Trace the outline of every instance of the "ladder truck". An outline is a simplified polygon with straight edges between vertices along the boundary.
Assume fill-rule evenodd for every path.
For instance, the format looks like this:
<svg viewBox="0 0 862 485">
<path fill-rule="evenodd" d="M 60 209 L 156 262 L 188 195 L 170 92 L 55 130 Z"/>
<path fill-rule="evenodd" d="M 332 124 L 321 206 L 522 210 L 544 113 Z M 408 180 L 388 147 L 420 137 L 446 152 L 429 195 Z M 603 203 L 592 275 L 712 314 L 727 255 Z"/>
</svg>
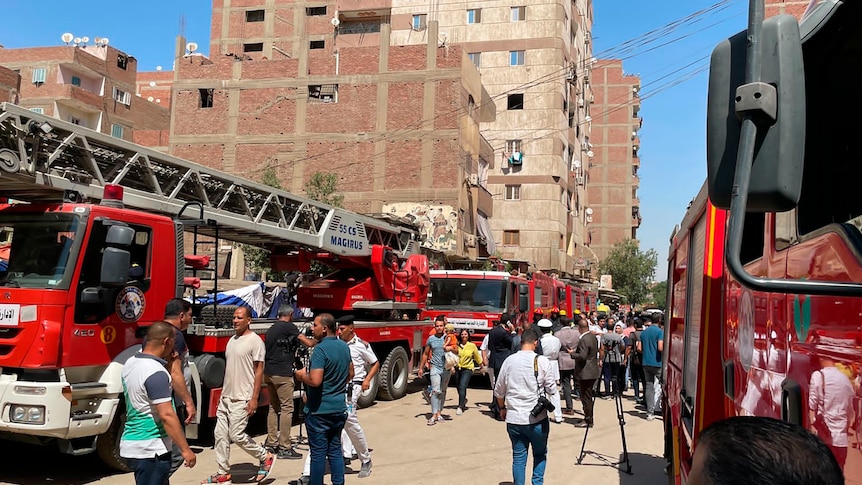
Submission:
<svg viewBox="0 0 862 485">
<path fill-rule="evenodd" d="M 356 315 L 357 334 L 371 344 L 381 363 L 381 371 L 362 401 L 402 398 L 430 325 L 418 319 L 428 297 L 429 271 L 426 257 L 420 254 L 416 230 L 405 224 L 364 216 L 268 187 L 3 102 L 0 106 L 0 438 L 40 444 L 57 444 L 64 453 L 79 454 L 94 452 L 111 468 L 126 469 L 117 451 L 124 411 L 121 374 L 124 361 L 138 350 L 147 327 L 163 318 L 164 303 L 201 284 L 195 272 L 213 267 L 207 255 L 196 254 L 200 237 L 258 246 L 270 250 L 273 269 L 307 271 L 313 261 L 321 261 L 335 271 L 298 289 L 298 304 L 317 312 Z M 200 416 L 214 418 L 225 366 L 224 349 L 233 332 L 228 311 L 214 305 L 195 309 L 195 322 L 188 331 L 194 397 Z M 262 335 L 272 322 L 256 318 L 251 328 Z M 186 239 L 193 239 L 191 255 L 184 249 Z M 189 426 L 186 434 L 196 438 L 197 426 Z M 269 403 L 264 389 L 260 405 Z"/>
</svg>

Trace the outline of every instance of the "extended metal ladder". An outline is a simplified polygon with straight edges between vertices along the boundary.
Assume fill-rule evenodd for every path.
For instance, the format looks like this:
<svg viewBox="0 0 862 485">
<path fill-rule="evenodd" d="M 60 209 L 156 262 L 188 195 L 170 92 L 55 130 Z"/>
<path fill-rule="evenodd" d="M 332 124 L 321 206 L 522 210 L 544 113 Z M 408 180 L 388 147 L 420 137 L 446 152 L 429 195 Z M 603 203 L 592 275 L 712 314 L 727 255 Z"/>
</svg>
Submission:
<svg viewBox="0 0 862 485">
<path fill-rule="evenodd" d="M 217 223 L 200 225 L 197 229 L 203 234 L 215 236 L 214 226 L 218 225 L 219 237 L 233 241 L 274 249 L 314 248 L 338 254 L 360 256 L 371 255 L 371 244 L 387 245 L 403 257 L 420 251 L 417 231 L 407 224 L 398 225 L 338 208 L 253 182 L 57 119 L 8 103 L 1 103 L 0 108 L 0 192 L 2 196 L 29 202 L 56 201 L 64 190 L 74 190 L 91 199 L 101 200 L 106 183 L 124 186 L 124 203 L 128 207 L 175 217 L 187 202 L 198 202 L 204 207 L 207 220 Z M 344 244 L 344 232 L 363 239 L 368 244 Z"/>
</svg>

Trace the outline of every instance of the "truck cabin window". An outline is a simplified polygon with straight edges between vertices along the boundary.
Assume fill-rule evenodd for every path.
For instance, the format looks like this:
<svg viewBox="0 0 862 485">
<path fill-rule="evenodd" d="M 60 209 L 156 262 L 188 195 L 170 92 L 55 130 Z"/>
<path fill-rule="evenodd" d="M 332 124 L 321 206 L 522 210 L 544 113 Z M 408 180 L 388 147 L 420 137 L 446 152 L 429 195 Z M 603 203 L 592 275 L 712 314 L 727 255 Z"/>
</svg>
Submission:
<svg viewBox="0 0 862 485">
<path fill-rule="evenodd" d="M 502 280 L 448 279 L 431 279 L 429 309 L 444 310 L 466 310 L 490 312 L 500 312 L 506 310 L 506 282 Z"/>
<path fill-rule="evenodd" d="M 0 286 L 11 287 L 52 289 L 68 285 L 68 281 L 74 260 L 72 250 L 78 229 L 78 217 L 68 214 L 39 213 L 41 214 L 0 214 Z"/>
<path fill-rule="evenodd" d="M 862 199 L 859 195 L 859 188 L 862 181 L 862 146 L 859 142 L 859 127 L 858 120 L 862 99 L 858 94 L 858 81 L 847 74 L 862 66 L 862 29 L 857 28 L 862 18 L 862 7 L 856 2 L 844 6 L 840 22 L 832 22 L 804 44 L 807 107 L 805 153 L 801 198 L 797 211 L 798 234 L 801 239 L 830 225 L 836 230 L 843 230 L 859 249 L 862 244 Z"/>
</svg>

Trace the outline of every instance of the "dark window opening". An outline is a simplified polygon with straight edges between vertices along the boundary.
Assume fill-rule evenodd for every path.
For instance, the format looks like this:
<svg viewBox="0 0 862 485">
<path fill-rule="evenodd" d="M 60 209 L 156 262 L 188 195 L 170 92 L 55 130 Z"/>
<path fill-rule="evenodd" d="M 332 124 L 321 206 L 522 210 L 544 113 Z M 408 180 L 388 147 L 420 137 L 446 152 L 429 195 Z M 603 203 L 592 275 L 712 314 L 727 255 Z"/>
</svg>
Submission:
<svg viewBox="0 0 862 485">
<path fill-rule="evenodd" d="M 125 70 L 127 69 L 128 59 L 126 55 L 122 54 L 118 54 L 117 61 L 117 67 L 121 69 Z"/>
<path fill-rule="evenodd" d="M 507 110 L 520 110 L 524 108 L 524 96 L 523 92 L 518 94 L 509 94 L 507 100 Z"/>
<path fill-rule="evenodd" d="M 325 47 L 325 41 L 323 40 L 312 40 L 311 42 L 310 40 L 309 48 L 313 50 L 316 49 L 324 49 Z"/>
<path fill-rule="evenodd" d="M 199 104 L 199 108 L 213 108 L 213 102 L 214 88 L 199 88 L 200 99 Z"/>
<path fill-rule="evenodd" d="M 338 84 L 324 84 L 322 85 L 308 85 L 308 102 L 313 103 L 332 103 L 337 102 Z"/>
<path fill-rule="evenodd" d="M 263 50 L 263 43 L 249 43 L 243 45 L 243 49 L 245 53 L 252 52 L 262 52 Z"/>
<path fill-rule="evenodd" d="M 327 10 L 327 6 L 322 6 L 318 7 L 306 7 L 306 15 L 309 16 L 321 16 L 326 15 Z"/>
<path fill-rule="evenodd" d="M 741 247 L 740 256 L 742 264 L 746 264 L 756 260 L 762 257 L 764 247 L 765 213 L 755 213 L 747 212 L 745 217 Z"/>
<path fill-rule="evenodd" d="M 265 19 L 265 10 L 250 10 L 245 12 L 246 22 L 263 22 Z"/>
</svg>

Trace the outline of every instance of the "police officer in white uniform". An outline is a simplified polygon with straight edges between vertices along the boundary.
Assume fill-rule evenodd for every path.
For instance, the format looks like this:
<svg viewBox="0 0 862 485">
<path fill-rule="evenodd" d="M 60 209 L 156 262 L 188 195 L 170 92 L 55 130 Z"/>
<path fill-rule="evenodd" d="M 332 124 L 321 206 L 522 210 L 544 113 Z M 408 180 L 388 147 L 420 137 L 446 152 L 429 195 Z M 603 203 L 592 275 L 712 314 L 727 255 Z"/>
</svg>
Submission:
<svg viewBox="0 0 862 485">
<path fill-rule="evenodd" d="M 341 339 L 348 344 L 354 368 L 354 377 L 348 392 L 348 416 L 342 434 L 343 455 L 347 458 L 352 457 L 355 451 L 361 462 L 359 478 L 369 477 L 371 473 L 371 457 L 363 430 L 359 423 L 357 415 L 358 400 L 362 393 L 370 388 L 370 384 L 379 370 L 380 364 L 369 343 L 362 340 L 355 334 L 354 321 L 354 316 L 346 316 L 338 319 L 338 332 Z"/>
</svg>

